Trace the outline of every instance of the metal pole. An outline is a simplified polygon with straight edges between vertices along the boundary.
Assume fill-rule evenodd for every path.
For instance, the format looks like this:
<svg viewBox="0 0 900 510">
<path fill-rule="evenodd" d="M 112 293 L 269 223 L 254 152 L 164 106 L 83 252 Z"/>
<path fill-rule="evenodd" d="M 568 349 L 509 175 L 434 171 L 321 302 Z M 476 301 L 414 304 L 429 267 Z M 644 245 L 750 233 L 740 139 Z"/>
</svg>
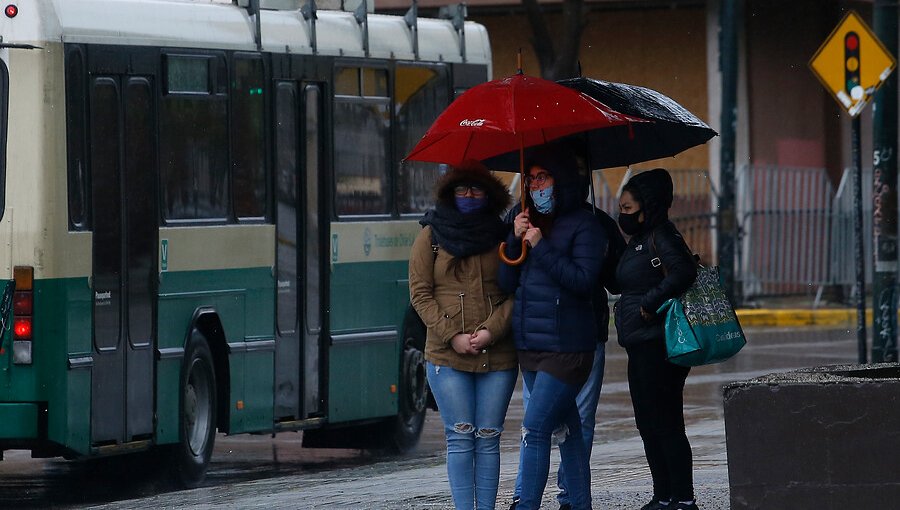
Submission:
<svg viewBox="0 0 900 510">
<path fill-rule="evenodd" d="M 898 221 L 897 164 L 898 80 L 896 72 L 891 74 L 875 94 L 873 106 L 873 160 L 874 166 L 873 251 L 874 255 L 873 288 L 873 304 L 874 320 L 872 353 L 872 362 L 897 361 L 897 321 Z M 874 28 L 876 35 L 890 53 L 897 56 L 898 44 L 898 7 L 896 1 L 876 0 L 874 6 Z"/>
<path fill-rule="evenodd" d="M 720 11 L 720 66 L 722 85 L 722 103 L 720 129 L 721 150 L 720 155 L 720 191 L 717 227 L 718 227 L 717 248 L 719 268 L 727 296 L 733 304 L 739 294 L 735 292 L 735 241 L 737 229 L 735 202 L 735 178 L 737 103 L 738 58 L 737 23 L 740 18 L 739 0 L 722 0 Z"/>
<path fill-rule="evenodd" d="M 857 331 L 859 363 L 867 363 L 866 331 L 865 316 L 866 304 L 863 228 L 861 189 L 861 152 L 860 129 L 860 118 L 857 114 L 852 120 L 852 151 L 854 174 L 854 192 L 853 196 L 855 232 L 856 238 L 855 249 L 856 255 L 857 317 Z"/>
</svg>

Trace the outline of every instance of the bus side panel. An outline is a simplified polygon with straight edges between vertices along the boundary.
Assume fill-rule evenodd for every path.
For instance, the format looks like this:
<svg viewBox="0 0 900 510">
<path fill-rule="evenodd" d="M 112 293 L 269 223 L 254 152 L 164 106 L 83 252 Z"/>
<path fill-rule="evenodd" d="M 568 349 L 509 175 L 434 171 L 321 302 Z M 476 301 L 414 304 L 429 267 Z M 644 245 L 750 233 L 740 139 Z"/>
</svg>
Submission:
<svg viewBox="0 0 900 510">
<path fill-rule="evenodd" d="M 274 335 L 275 299 L 275 282 L 272 268 L 259 268 L 252 270 L 247 287 L 246 311 L 244 328 L 247 351 L 244 357 L 243 408 L 241 415 L 243 421 L 241 429 L 232 428 L 230 433 L 265 431 L 272 431 L 274 424 L 274 371 L 275 339 Z M 240 339 L 229 336 L 232 341 Z"/>
<path fill-rule="evenodd" d="M 397 414 L 398 405 L 396 392 L 399 354 L 395 335 L 379 341 L 370 341 L 363 343 L 333 344 L 330 353 L 329 406 L 329 422 L 335 423 Z"/>
<path fill-rule="evenodd" d="M 83 455 L 88 454 L 90 449 L 90 333 L 91 329 L 90 292 L 86 278 L 40 279 L 34 281 L 34 317 L 32 365 L 13 364 L 10 334 L 6 334 L 0 359 L 1 400 L 9 404 L 0 411 L 0 438 L 17 439 L 40 438 L 45 433 L 48 440 Z M 46 430 L 38 422 L 44 418 L 33 412 L 47 402 Z"/>
<path fill-rule="evenodd" d="M 87 277 L 51 281 L 55 285 L 59 285 L 66 299 L 64 303 L 66 331 L 67 351 L 70 362 L 66 363 L 67 373 L 66 397 L 60 405 L 56 405 L 48 410 L 48 435 L 50 440 L 57 441 L 61 438 L 64 445 L 80 454 L 87 455 L 90 450 L 90 432 L 91 372 L 90 367 L 76 360 L 88 360 L 91 353 L 92 309 L 91 289 Z M 54 413 L 55 408 L 64 414 Z"/>
<path fill-rule="evenodd" d="M 244 357 L 244 385 L 243 389 L 244 401 L 243 411 L 241 415 L 243 421 L 241 429 L 231 428 L 230 433 L 265 431 L 271 431 L 274 426 L 274 350 L 269 350 L 267 346 L 265 350 L 249 350 Z M 275 343 L 271 343 L 273 349 Z"/>
<path fill-rule="evenodd" d="M 411 245 L 421 228 L 416 221 L 392 221 L 388 222 L 331 222 L 331 275 L 330 314 L 332 341 L 329 356 L 329 423 L 395 415 L 398 411 L 399 363 L 400 359 L 402 315 L 408 304 L 408 256 Z"/>
<path fill-rule="evenodd" d="M 229 411 L 231 433 L 271 430 L 273 421 L 273 343 L 274 287 L 271 268 L 163 272 L 160 285 L 159 318 L 159 342 L 160 349 L 183 348 L 195 309 L 206 307 L 216 311 L 222 324 L 227 345 L 210 346 L 225 349 L 228 354 L 230 378 L 228 382 L 230 388 Z M 177 442 L 180 381 L 182 358 L 161 359 L 158 369 L 157 394 L 157 440 L 161 443 Z M 249 369 L 253 375 L 248 383 L 246 375 Z"/>
<path fill-rule="evenodd" d="M 408 292 L 405 282 L 407 275 L 407 263 L 403 261 L 383 261 L 379 262 L 334 264 L 331 277 L 332 301 L 331 314 L 333 341 L 329 357 L 329 421 L 333 423 L 396 414 L 400 350 L 398 310 L 404 310 L 408 301 Z M 353 332 L 365 331 L 369 336 L 357 336 Z"/>
</svg>

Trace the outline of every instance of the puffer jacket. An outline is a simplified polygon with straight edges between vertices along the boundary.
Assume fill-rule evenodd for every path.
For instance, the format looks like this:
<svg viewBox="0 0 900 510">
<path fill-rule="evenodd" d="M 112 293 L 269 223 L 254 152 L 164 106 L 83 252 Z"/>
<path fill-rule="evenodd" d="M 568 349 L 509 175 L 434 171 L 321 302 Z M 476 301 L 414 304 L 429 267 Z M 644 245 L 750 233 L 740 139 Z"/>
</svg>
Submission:
<svg viewBox="0 0 900 510">
<path fill-rule="evenodd" d="M 553 175 L 556 213 L 550 233 L 545 235 L 535 248 L 529 250 L 525 262 L 518 266 L 501 265 L 499 274 L 501 287 L 508 292 L 515 292 L 512 329 L 517 349 L 548 352 L 586 352 L 595 350 L 598 342 L 597 325 L 592 304 L 592 298 L 599 283 L 601 265 L 607 249 L 606 233 L 599 219 L 581 206 L 584 196 L 582 184 L 574 170 L 557 158 L 549 156 L 532 162 L 546 169 Z M 506 254 L 509 259 L 517 259 L 521 253 L 521 242 L 511 231 L 507 239 Z"/>
<path fill-rule="evenodd" d="M 509 327 L 513 301 L 498 285 L 497 276 L 499 261 L 498 254 L 495 250 L 461 259 L 458 274 L 448 267 L 453 257 L 439 246 L 436 256 L 432 249 L 431 227 L 427 226 L 418 235 L 412 247 L 409 264 L 411 303 L 427 327 L 425 358 L 436 365 L 449 366 L 457 370 L 469 372 L 484 372 L 517 368 L 517 357 L 509 331 Z M 491 333 L 492 345 L 477 355 L 458 354 L 450 344 L 450 340 L 458 333 L 474 331 L 483 328 Z"/>
<path fill-rule="evenodd" d="M 615 306 L 614 313 L 619 345 L 626 347 L 652 341 L 665 341 L 664 316 L 654 313 L 667 299 L 680 296 L 693 284 L 697 274 L 696 263 L 681 235 L 670 221 L 665 220 L 650 231 L 633 236 L 628 243 L 617 267 L 616 278 L 621 287 L 621 296 Z M 653 316 L 648 322 L 640 314 L 641 308 Z M 661 266 L 654 267 L 653 259 L 658 257 Z"/>
</svg>

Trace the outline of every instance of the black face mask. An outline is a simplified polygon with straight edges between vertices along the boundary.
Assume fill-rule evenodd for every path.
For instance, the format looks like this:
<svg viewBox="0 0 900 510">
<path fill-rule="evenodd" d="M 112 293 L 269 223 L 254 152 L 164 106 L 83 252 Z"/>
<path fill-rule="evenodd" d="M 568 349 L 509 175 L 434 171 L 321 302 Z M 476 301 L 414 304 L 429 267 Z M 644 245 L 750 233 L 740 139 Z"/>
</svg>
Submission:
<svg viewBox="0 0 900 510">
<path fill-rule="evenodd" d="M 622 230 L 626 235 L 633 236 L 639 233 L 642 229 L 643 223 L 638 221 L 638 217 L 642 211 L 638 211 L 630 214 L 619 213 L 618 218 L 618 223 Z"/>
</svg>

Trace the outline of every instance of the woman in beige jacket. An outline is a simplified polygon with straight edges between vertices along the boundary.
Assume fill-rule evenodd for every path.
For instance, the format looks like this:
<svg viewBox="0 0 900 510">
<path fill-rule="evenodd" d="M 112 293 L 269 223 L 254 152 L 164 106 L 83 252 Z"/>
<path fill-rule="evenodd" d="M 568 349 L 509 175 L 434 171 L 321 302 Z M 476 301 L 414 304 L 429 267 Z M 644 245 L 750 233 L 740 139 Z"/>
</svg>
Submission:
<svg viewBox="0 0 900 510">
<path fill-rule="evenodd" d="M 516 351 L 509 333 L 513 301 L 497 287 L 498 245 L 509 230 L 499 217 L 511 200 L 506 189 L 481 163 L 468 162 L 444 175 L 436 185 L 436 207 L 421 220 L 423 228 L 413 245 L 409 265 L 409 275 L 411 303 L 427 327 L 425 353 L 428 381 L 440 411 L 447 441 L 447 469 L 452 496 L 457 509 L 494 509 L 499 480 L 499 442 L 505 416 L 518 373 Z"/>
</svg>

